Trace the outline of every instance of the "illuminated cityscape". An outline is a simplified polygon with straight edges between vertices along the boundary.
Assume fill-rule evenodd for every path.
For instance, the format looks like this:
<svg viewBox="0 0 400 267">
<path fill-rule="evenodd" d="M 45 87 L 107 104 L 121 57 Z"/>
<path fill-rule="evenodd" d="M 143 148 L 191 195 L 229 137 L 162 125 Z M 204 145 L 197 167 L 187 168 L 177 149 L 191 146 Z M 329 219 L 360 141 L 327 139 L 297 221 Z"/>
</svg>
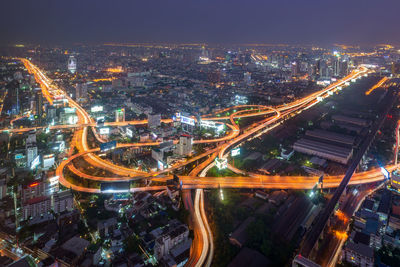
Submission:
<svg viewBox="0 0 400 267">
<path fill-rule="evenodd" d="M 69 8 L 60 3 L 34 6 L 25 0 L 25 5 L 18 6 L 8 1 L 0 5 L 10 12 L 25 11 L 24 26 L 11 23 L 12 18 L 8 14 L 2 19 L 8 30 L 1 30 L 5 39 L 0 46 L 0 266 L 299 266 L 400 266 L 400 169 L 398 162 L 400 139 L 400 39 L 391 36 L 391 26 L 387 26 L 387 35 L 379 35 L 365 18 L 371 13 L 345 13 L 341 24 L 366 25 L 355 34 L 350 27 L 341 29 L 321 21 L 321 31 L 306 15 L 321 12 L 336 12 L 338 8 L 308 3 L 306 10 L 296 4 L 292 8 L 271 3 L 277 12 L 266 19 L 255 18 L 267 4 L 256 3 L 226 6 L 182 3 L 151 8 L 144 3 L 132 3 L 112 7 L 100 0 L 97 7 L 72 1 Z M 284 24 L 263 30 L 263 24 L 280 18 L 308 30 L 288 29 Z M 185 28 L 178 22 L 183 13 L 187 16 Z M 389 19 L 384 19 L 379 25 L 388 25 Z M 214 22 L 205 21 L 206 12 Z M 292 15 L 300 7 L 304 12 Z"/>
</svg>

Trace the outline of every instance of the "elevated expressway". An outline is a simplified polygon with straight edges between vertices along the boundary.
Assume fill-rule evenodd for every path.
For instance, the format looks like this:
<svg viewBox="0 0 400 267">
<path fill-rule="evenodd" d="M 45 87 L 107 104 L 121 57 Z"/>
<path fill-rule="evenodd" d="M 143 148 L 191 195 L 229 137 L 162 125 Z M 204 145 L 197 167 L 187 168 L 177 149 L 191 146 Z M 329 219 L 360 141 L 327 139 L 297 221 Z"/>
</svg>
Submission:
<svg viewBox="0 0 400 267">
<path fill-rule="evenodd" d="M 69 101 L 70 106 L 76 108 L 79 120 L 79 125 L 63 125 L 53 126 L 53 129 L 77 128 L 71 146 L 77 148 L 78 153 L 72 155 L 66 160 L 61 162 L 56 171 L 61 184 L 74 190 L 95 193 L 101 193 L 99 189 L 80 186 L 70 183 L 64 176 L 64 170 L 67 166 L 69 170 L 80 178 L 102 182 L 123 181 L 130 181 L 144 178 L 159 182 L 164 182 L 172 177 L 164 174 L 206 157 L 206 160 L 197 165 L 188 176 L 180 176 L 184 193 L 184 202 L 189 208 L 194 219 L 195 241 L 191 250 L 191 256 L 187 266 L 210 266 L 213 253 L 212 233 L 208 224 L 204 209 L 204 197 L 203 188 L 256 188 L 279 189 L 313 189 L 319 177 L 299 176 L 268 176 L 244 172 L 228 164 L 229 169 L 238 174 L 242 174 L 247 176 L 223 177 L 205 177 L 208 170 L 214 166 L 214 160 L 217 156 L 221 158 L 226 158 L 230 149 L 240 144 L 255 135 L 267 132 L 282 123 L 285 119 L 293 116 L 315 105 L 322 99 L 339 90 L 351 81 L 371 72 L 362 66 L 344 78 L 320 91 L 286 105 L 282 105 L 275 108 L 257 105 L 245 105 L 228 108 L 217 112 L 218 116 L 212 115 L 205 115 L 201 120 L 209 120 L 220 121 L 229 120 L 230 124 L 226 123 L 230 130 L 228 135 L 220 138 L 209 140 L 195 140 L 194 143 L 217 143 L 217 146 L 185 162 L 179 163 L 163 171 L 148 173 L 116 165 L 95 155 L 99 148 L 89 149 L 87 142 L 87 135 L 88 127 L 92 128 L 94 134 L 98 141 L 102 142 L 95 130 L 96 125 L 84 109 L 71 99 L 65 96 Z M 93 176 L 82 172 L 73 165 L 73 160 L 82 156 L 90 165 L 107 170 L 115 175 L 110 177 Z M 384 180 L 380 169 L 374 169 L 366 172 L 354 174 L 348 184 L 361 184 Z M 41 84 L 44 96 L 51 100 L 52 96 L 49 89 L 53 85 L 38 68 L 28 61 L 23 60 L 25 65 Z M 260 121 L 251 125 L 245 129 L 240 129 L 234 119 L 254 116 L 268 116 Z M 343 175 L 329 176 L 324 178 L 324 188 L 336 188 L 342 181 Z M 125 122 L 105 123 L 109 126 L 116 126 L 146 124 L 147 120 Z M 163 190 L 166 186 L 146 186 L 146 187 L 131 188 L 131 192 L 149 190 Z M 120 144 L 117 147 L 157 146 L 158 142 L 144 143 Z M 190 191 L 185 189 L 196 189 L 194 208 Z M 14 132 L 32 130 L 32 129 L 5 129 Z M 233 109 L 234 111 L 229 117 L 220 115 Z M 395 166 L 386 166 L 389 171 L 393 170 Z M 163 123 L 170 123 L 173 121 L 168 119 Z"/>
<path fill-rule="evenodd" d="M 282 123 L 284 119 L 295 115 L 315 105 L 323 98 L 328 97 L 330 93 L 339 90 L 352 80 L 356 79 L 370 72 L 367 68 L 361 67 L 354 71 L 344 78 L 323 89 L 291 103 L 273 108 L 259 105 L 246 105 L 233 107 L 229 109 L 222 110 L 219 114 L 234 109 L 243 109 L 232 113 L 230 116 L 203 117 L 204 120 L 230 120 L 226 125 L 230 128 L 228 136 L 210 140 L 194 140 L 195 144 L 217 143 L 217 146 L 185 162 L 179 163 L 163 171 L 149 173 L 116 165 L 106 160 L 102 159 L 94 153 L 99 151 L 99 148 L 90 149 L 87 143 L 87 136 L 89 127 L 94 128 L 95 123 L 86 111 L 77 103 L 70 98 L 61 90 L 56 87 L 51 80 L 44 75 L 42 71 L 26 59 L 21 59 L 30 73 L 34 74 L 42 89 L 44 96 L 52 103 L 55 96 L 61 95 L 67 99 L 70 106 L 76 109 L 78 117 L 78 125 L 60 125 L 59 128 L 70 128 L 77 127 L 71 146 L 72 153 L 72 147 L 77 147 L 78 153 L 61 162 L 56 171 L 60 179 L 60 183 L 67 187 L 80 191 L 93 192 L 100 192 L 95 188 L 86 188 L 74 185 L 66 180 L 64 176 L 64 168 L 67 167 L 77 175 L 86 179 L 105 182 L 110 181 L 127 181 L 141 178 L 145 178 L 160 181 L 170 178 L 168 175 L 160 176 L 208 156 L 207 162 L 212 163 L 215 156 L 226 157 L 230 149 L 260 132 L 265 132 Z M 286 177 L 264 176 L 256 174 L 245 174 L 251 176 L 225 177 L 203 177 L 198 179 L 197 175 L 182 177 L 183 188 L 200 188 L 227 187 L 236 188 L 240 187 L 251 188 L 311 188 L 315 183 L 315 177 Z M 72 166 L 72 161 L 80 156 L 92 166 L 109 171 L 115 175 L 111 177 L 94 176 L 86 174 Z M 242 131 L 234 120 L 240 117 L 269 116 Z M 372 170 L 368 176 L 360 175 L 360 179 L 351 179 L 356 183 L 375 181 L 383 178 L 376 172 Z M 327 176 L 324 181 L 326 187 L 333 187 L 337 186 L 342 177 Z M 159 142 L 143 143 L 119 144 L 118 147 L 157 146 Z M 111 126 L 134 124 L 146 124 L 148 121 L 133 121 L 120 123 L 107 123 Z M 133 188 L 132 191 L 143 190 L 156 190 L 158 187 Z M 239 174 L 245 173 L 229 165 L 230 169 Z M 198 166 L 200 170 L 208 165 L 203 162 Z M 21 131 L 30 129 L 15 129 Z M 166 124 L 172 120 L 165 120 Z"/>
<path fill-rule="evenodd" d="M 123 177 L 97 177 L 86 174 L 84 178 L 99 181 L 126 181 L 138 176 L 142 178 L 148 178 L 153 180 L 164 179 L 156 177 L 182 167 L 200 159 L 209 156 L 211 161 L 218 155 L 220 157 L 226 157 L 228 152 L 233 146 L 238 145 L 258 132 L 269 130 L 283 122 L 284 119 L 295 115 L 317 103 L 319 97 L 326 97 L 329 91 L 334 91 L 347 82 L 367 73 L 367 69 L 362 68 L 354 72 L 342 80 L 318 92 L 289 104 L 274 108 L 262 106 L 258 106 L 252 110 L 241 110 L 233 113 L 228 117 L 231 124 L 227 124 L 231 129 L 230 133 L 224 137 L 212 140 L 195 140 L 194 143 L 219 143 L 216 148 L 212 149 L 185 162 L 177 164 L 162 171 L 151 173 L 142 173 L 138 174 L 136 170 L 129 169 L 124 167 L 115 165 L 107 161 L 102 160 L 103 168 Z M 69 165 L 74 159 L 88 153 L 90 154 L 98 150 L 80 150 L 81 152 L 69 158 L 61 163 L 57 170 L 57 174 L 60 178 L 60 182 L 66 186 L 74 188 L 69 184 L 63 176 L 63 171 L 64 167 Z M 241 131 L 235 121 L 236 118 L 255 116 L 261 116 L 267 115 L 270 116 L 252 125 L 246 129 Z M 123 144 L 119 147 L 133 147 L 147 145 L 156 145 L 159 143 L 135 143 L 133 144 Z M 281 183 L 282 188 L 289 188 L 297 185 L 291 182 L 285 185 L 286 181 L 283 177 Z M 225 182 L 226 187 L 235 180 L 241 178 L 245 179 L 249 177 L 233 177 Z M 254 174 L 249 174 L 255 178 L 269 179 L 269 176 L 264 177 Z M 195 189 L 196 185 L 190 185 L 182 178 L 183 184 Z M 228 167 L 241 175 L 245 173 L 230 166 Z M 213 119 L 220 119 L 226 120 L 226 117 L 214 117 Z M 206 184 L 198 184 L 199 188 L 204 188 Z M 248 188 L 256 185 L 249 183 Z M 74 173 L 80 177 L 82 173 Z M 202 162 L 201 167 L 207 167 Z M 207 179 L 205 177 L 196 182 Z M 266 189 L 267 184 L 261 186 Z M 307 180 L 310 177 L 302 177 Z M 85 140 L 81 139 L 84 145 Z M 215 178 L 210 178 L 215 182 Z"/>
</svg>

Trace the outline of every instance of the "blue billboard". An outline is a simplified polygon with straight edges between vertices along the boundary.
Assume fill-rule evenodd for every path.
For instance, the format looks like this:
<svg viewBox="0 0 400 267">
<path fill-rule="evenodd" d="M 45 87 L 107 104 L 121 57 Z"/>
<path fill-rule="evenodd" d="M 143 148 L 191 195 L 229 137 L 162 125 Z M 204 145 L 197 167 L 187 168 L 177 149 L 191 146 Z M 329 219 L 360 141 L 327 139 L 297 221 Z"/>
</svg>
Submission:
<svg viewBox="0 0 400 267">
<path fill-rule="evenodd" d="M 113 140 L 115 141 L 112 141 L 100 144 L 100 150 L 103 152 L 111 150 L 115 148 L 116 148 L 117 144 L 117 141 Z"/>
</svg>

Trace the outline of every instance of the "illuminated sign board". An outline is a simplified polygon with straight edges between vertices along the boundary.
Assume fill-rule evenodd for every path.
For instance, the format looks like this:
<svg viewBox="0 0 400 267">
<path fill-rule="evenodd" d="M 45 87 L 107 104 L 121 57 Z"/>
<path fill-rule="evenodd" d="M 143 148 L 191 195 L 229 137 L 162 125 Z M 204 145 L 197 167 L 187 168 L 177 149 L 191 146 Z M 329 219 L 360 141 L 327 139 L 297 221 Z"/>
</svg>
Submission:
<svg viewBox="0 0 400 267">
<path fill-rule="evenodd" d="M 55 150 L 59 150 L 57 151 L 62 152 L 65 148 L 65 141 L 57 141 L 56 144 L 56 146 L 52 148 Z"/>
<path fill-rule="evenodd" d="M 240 155 L 240 147 L 236 148 L 231 150 L 231 156 L 234 157 Z"/>
<path fill-rule="evenodd" d="M 67 113 L 75 113 L 76 109 L 75 108 L 71 108 L 68 107 L 64 108 L 64 112 Z"/>
<path fill-rule="evenodd" d="M 166 166 L 165 165 L 162 161 L 158 160 L 157 162 L 157 166 L 159 170 L 163 171 Z"/>
<path fill-rule="evenodd" d="M 37 182 L 35 182 L 31 184 L 28 186 L 31 188 L 38 186 L 40 184 Z"/>
<path fill-rule="evenodd" d="M 37 167 L 40 163 L 40 157 L 39 155 L 32 161 L 31 166 L 31 168 L 32 170 Z"/>
<path fill-rule="evenodd" d="M 68 123 L 71 124 L 76 124 L 78 121 L 78 117 L 76 115 L 72 115 L 68 117 Z"/>
<path fill-rule="evenodd" d="M 385 178 L 388 179 L 389 179 L 390 175 L 390 173 L 383 167 L 381 167 L 381 171 Z"/>
<path fill-rule="evenodd" d="M 99 112 L 103 111 L 103 106 L 95 106 L 91 107 L 91 112 L 96 113 L 94 112 Z"/>
<path fill-rule="evenodd" d="M 21 159 L 25 157 L 24 156 L 23 154 L 16 154 L 15 156 L 15 160 Z"/>
<path fill-rule="evenodd" d="M 101 128 L 100 127 L 99 132 L 101 135 L 106 135 L 110 133 L 110 129 L 108 128 Z"/>
<path fill-rule="evenodd" d="M 181 116 L 181 123 L 187 124 L 193 126 L 195 125 L 195 120 L 191 118 L 183 116 Z"/>
<path fill-rule="evenodd" d="M 43 168 L 46 169 L 47 169 L 53 166 L 55 162 L 55 158 L 54 154 L 47 154 L 49 155 L 44 155 L 43 158 Z"/>
<path fill-rule="evenodd" d="M 49 181 L 50 186 L 53 186 L 58 184 L 59 180 L 59 176 L 53 176 L 55 177 L 51 177 L 50 176 Z"/>
<path fill-rule="evenodd" d="M 228 165 L 227 159 L 225 158 L 216 158 L 215 161 L 216 166 L 218 169 L 219 170 L 226 169 Z"/>
<path fill-rule="evenodd" d="M 114 141 L 112 141 L 105 143 L 100 144 L 100 150 L 103 152 L 114 149 L 115 148 L 116 148 L 117 143 L 114 139 Z"/>
<path fill-rule="evenodd" d="M 130 182 L 111 182 L 107 183 L 101 183 L 100 185 L 100 189 L 102 193 L 125 193 L 130 191 Z"/>
<path fill-rule="evenodd" d="M 133 131 L 129 128 L 126 129 L 126 134 L 127 136 L 132 138 L 133 136 Z"/>
<path fill-rule="evenodd" d="M 203 120 L 200 122 L 200 126 L 205 127 L 215 128 L 216 127 L 216 123 L 212 121 L 207 121 Z"/>
</svg>

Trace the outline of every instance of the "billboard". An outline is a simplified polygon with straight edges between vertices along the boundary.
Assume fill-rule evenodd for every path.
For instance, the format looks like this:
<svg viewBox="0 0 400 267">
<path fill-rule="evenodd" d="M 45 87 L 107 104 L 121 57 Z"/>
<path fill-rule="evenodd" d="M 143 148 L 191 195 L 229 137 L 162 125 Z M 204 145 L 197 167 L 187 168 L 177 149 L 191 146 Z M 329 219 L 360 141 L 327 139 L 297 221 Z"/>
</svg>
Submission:
<svg viewBox="0 0 400 267">
<path fill-rule="evenodd" d="M 31 166 L 31 168 L 32 170 L 37 167 L 40 163 L 40 155 L 39 155 L 32 161 Z"/>
<path fill-rule="evenodd" d="M 200 122 L 200 126 L 202 127 L 206 127 L 215 128 L 216 126 L 215 122 L 211 121 L 207 121 L 203 120 Z"/>
<path fill-rule="evenodd" d="M 69 114 L 75 113 L 76 111 L 76 109 L 75 108 L 65 107 L 64 109 L 64 113 Z"/>
<path fill-rule="evenodd" d="M 389 179 L 390 175 L 390 173 L 383 167 L 381 167 L 381 171 L 385 178 L 388 179 Z"/>
<path fill-rule="evenodd" d="M 215 161 L 216 166 L 218 169 L 219 170 L 226 169 L 228 167 L 228 163 L 226 158 L 216 158 Z"/>
<path fill-rule="evenodd" d="M 187 124 L 193 126 L 195 125 L 195 120 L 191 118 L 183 116 L 181 116 L 181 123 Z"/>
<path fill-rule="evenodd" d="M 231 150 L 231 156 L 234 157 L 240 155 L 240 147 L 236 148 Z"/>
<path fill-rule="evenodd" d="M 42 164 L 44 169 L 46 169 L 50 168 L 54 165 L 55 161 L 55 155 L 53 154 L 43 155 L 43 160 Z"/>
<path fill-rule="evenodd" d="M 128 128 L 126 130 L 126 135 L 131 138 L 133 137 L 133 133 L 132 129 Z"/>
<path fill-rule="evenodd" d="M 157 166 L 159 170 L 163 171 L 165 167 L 165 165 L 162 161 L 158 160 L 157 161 Z"/>
<path fill-rule="evenodd" d="M 99 131 L 100 134 L 103 135 L 108 135 L 110 133 L 110 129 L 108 128 L 100 128 Z"/>
<path fill-rule="evenodd" d="M 130 190 L 130 182 L 111 182 L 109 183 L 101 183 L 100 185 L 100 189 L 102 193 L 122 193 L 129 192 Z"/>
<path fill-rule="evenodd" d="M 114 141 L 112 141 L 100 144 L 100 150 L 103 152 L 111 150 L 116 148 L 117 143 L 114 139 Z"/>
<path fill-rule="evenodd" d="M 103 111 L 103 106 L 95 106 L 91 107 L 91 112 L 94 113 Z"/>
</svg>

